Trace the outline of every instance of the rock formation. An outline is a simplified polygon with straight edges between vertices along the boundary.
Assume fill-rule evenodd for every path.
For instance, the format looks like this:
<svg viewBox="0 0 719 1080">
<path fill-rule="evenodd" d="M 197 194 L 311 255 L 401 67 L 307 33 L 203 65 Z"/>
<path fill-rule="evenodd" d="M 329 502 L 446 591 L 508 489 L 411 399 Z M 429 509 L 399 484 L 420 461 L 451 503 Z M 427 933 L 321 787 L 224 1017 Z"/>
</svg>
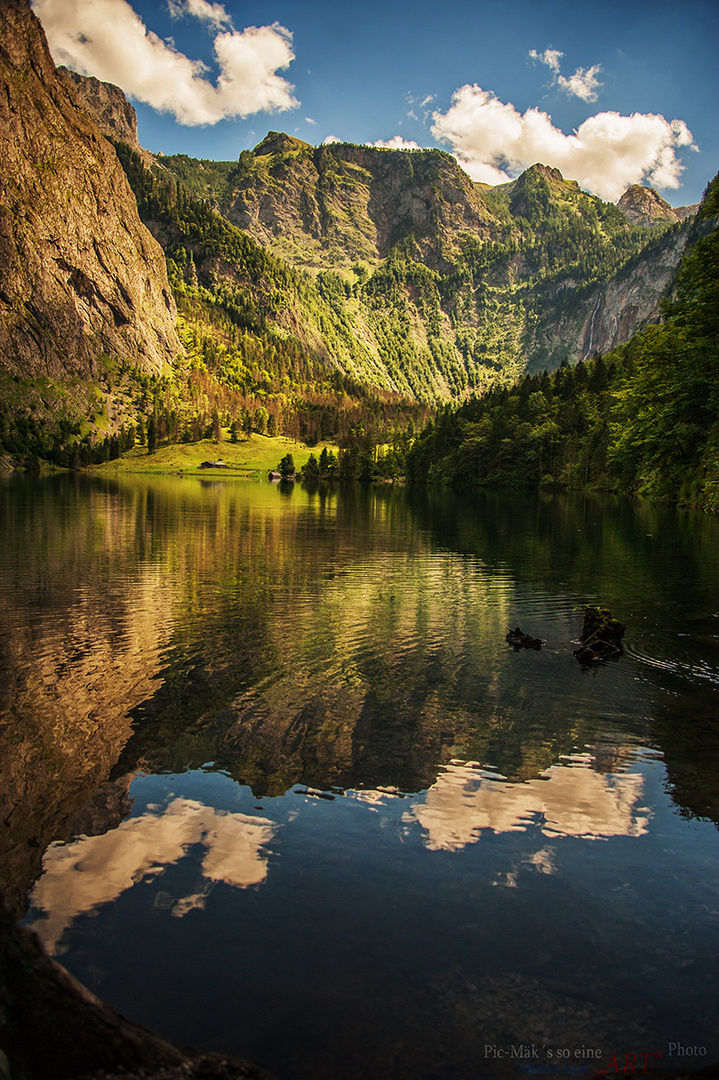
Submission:
<svg viewBox="0 0 719 1080">
<path fill-rule="evenodd" d="M 552 323 L 540 325 L 544 350 L 555 355 L 563 348 L 573 362 L 585 360 L 627 343 L 642 326 L 660 321 L 660 301 L 669 296 L 679 264 L 692 238 L 692 231 L 688 222 L 686 227 L 668 234 L 649 250 L 639 254 L 607 282 L 599 284 Z"/>
<path fill-rule="evenodd" d="M 636 184 L 629 187 L 622 196 L 617 204 L 619 209 L 624 213 L 630 225 L 649 226 L 665 225 L 685 220 L 696 212 L 697 205 L 674 208 L 667 202 L 652 188 Z"/>
<path fill-rule="evenodd" d="M 273 1080 L 271 1075 L 250 1063 L 218 1054 L 201 1054 L 181 1048 L 127 1020 L 95 996 L 43 952 L 35 936 L 14 923 L 2 904 L 0 895 L 0 1040 L 4 1049 L 0 1053 L 0 1075 L 25 1080 L 69 1080 L 81 1076 L 88 1080 L 109 1080 L 116 1076 L 128 1080 Z"/>
<path fill-rule="evenodd" d="M 485 239 L 497 233 L 495 217 L 470 179 L 451 156 L 440 151 L 401 152 L 348 144 L 314 147 L 278 132 L 271 132 L 254 150 L 241 156 L 233 185 L 220 206 L 228 219 L 293 262 L 314 265 L 350 265 L 359 258 L 375 263 L 386 257 L 392 245 L 412 234 L 418 256 L 430 266 L 442 266 L 445 256 L 455 252 L 462 231 Z"/>
<path fill-rule="evenodd" d="M 67 80 L 73 88 L 77 96 L 92 115 L 99 128 L 108 138 L 125 142 L 137 152 L 143 152 L 138 139 L 137 128 L 137 116 L 135 110 L 119 87 L 90 76 L 86 76 L 64 67 L 57 68 L 59 75 Z"/>
<path fill-rule="evenodd" d="M 0 369 L 25 378 L 93 377 L 104 358 L 123 361 L 156 373 L 180 351 L 175 331 L 176 309 L 168 283 L 162 250 L 138 219 L 136 202 L 113 149 L 79 103 L 68 77 L 59 76 L 50 56 L 42 29 L 27 0 L 4 0 L 0 14 Z"/>
<path fill-rule="evenodd" d="M 361 260 L 375 267 L 402 241 L 412 259 L 441 274 L 452 274 L 467 241 L 490 241 L 497 245 L 484 280 L 501 304 L 508 302 L 513 289 L 531 282 L 537 266 L 525 254 L 532 235 L 541 236 L 547 227 L 546 210 L 581 228 L 586 216 L 599 214 L 600 201 L 581 191 L 576 181 L 565 179 L 559 170 L 537 163 L 510 183 L 492 189 L 473 183 L 452 157 L 439 151 L 393 151 L 341 143 L 317 148 L 279 132 L 270 132 L 252 152 L 244 151 L 224 191 L 217 191 L 217 205 L 229 220 L 294 265 L 347 268 Z M 556 287 L 549 278 L 531 320 L 519 308 L 505 316 L 516 338 L 516 371 L 556 367 L 565 355 L 575 362 L 625 343 L 642 325 L 659 320 L 659 302 L 667 295 L 689 238 L 689 222 L 686 227 L 654 241 L 642 252 L 639 239 L 634 257 L 614 276 L 598 274 L 595 288 L 558 274 Z M 630 224 L 661 226 L 684 221 L 695 208 L 672 209 L 654 190 L 636 185 L 627 192 L 618 206 Z M 493 334 L 472 313 L 473 299 L 467 292 L 458 302 L 449 301 L 455 326 L 465 324 L 491 358 Z M 417 298 L 408 290 L 410 305 Z"/>
</svg>

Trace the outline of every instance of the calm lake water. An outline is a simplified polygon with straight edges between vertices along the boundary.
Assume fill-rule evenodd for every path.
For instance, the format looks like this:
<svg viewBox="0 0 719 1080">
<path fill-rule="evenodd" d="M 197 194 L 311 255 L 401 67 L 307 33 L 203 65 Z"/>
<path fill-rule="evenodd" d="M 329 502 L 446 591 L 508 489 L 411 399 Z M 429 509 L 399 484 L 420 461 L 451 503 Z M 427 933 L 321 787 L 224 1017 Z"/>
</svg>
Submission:
<svg viewBox="0 0 719 1080">
<path fill-rule="evenodd" d="M 179 479 L 12 478 L 0 483 L 0 872 L 7 899 L 69 970 L 124 1015 L 184 1045 L 248 1057 L 285 1080 L 424 1080 L 431 1077 L 520 1076 L 541 1066 L 587 1077 L 629 1053 L 650 1064 L 699 1067 L 719 1057 L 719 519 L 611 499 L 490 493 L 476 495 L 356 488 L 328 491 Z M 604 604 L 627 625 L 624 656 L 587 670 L 572 656 L 586 604 Z M 515 625 L 545 641 L 542 651 L 514 651 L 504 639 Z"/>
</svg>

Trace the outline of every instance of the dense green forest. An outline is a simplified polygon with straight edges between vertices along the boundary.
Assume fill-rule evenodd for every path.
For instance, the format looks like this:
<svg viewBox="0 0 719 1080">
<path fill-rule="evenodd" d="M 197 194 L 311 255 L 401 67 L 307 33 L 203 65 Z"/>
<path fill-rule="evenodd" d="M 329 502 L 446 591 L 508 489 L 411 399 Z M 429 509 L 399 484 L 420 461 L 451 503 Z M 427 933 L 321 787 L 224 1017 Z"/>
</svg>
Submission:
<svg viewBox="0 0 719 1080">
<path fill-rule="evenodd" d="M 243 151 L 237 163 L 197 161 L 181 154 L 162 158 L 161 169 L 189 190 L 210 200 L 225 218 L 249 219 L 265 201 L 280 214 L 290 204 L 277 235 L 257 220 L 246 228 L 262 232 L 264 249 L 279 253 L 295 267 L 313 266 L 323 296 L 345 333 L 345 350 L 329 345 L 336 361 L 365 381 L 383 380 L 401 392 L 434 403 L 455 400 L 512 381 L 525 371 L 557 368 L 591 311 L 594 292 L 645 251 L 670 243 L 671 228 L 632 227 L 618 208 L 586 193 L 556 171 L 535 165 L 511 183 L 492 189 L 470 184 L 466 191 L 456 161 L 439 151 L 388 152 L 345 144 L 317 147 L 274 133 L 252 151 Z M 425 217 L 419 224 L 407 210 L 408 204 L 422 204 Z M 404 201 L 395 199 L 398 185 L 407 193 Z M 460 217 L 450 208 L 458 204 L 464 208 Z M 377 223 L 387 218 L 386 236 Z"/>
<path fill-rule="evenodd" d="M 719 510 L 719 232 L 716 221 L 719 210 L 719 179 L 708 187 L 698 218 L 714 227 L 700 238 L 682 262 L 671 298 L 663 303 L 663 322 L 638 332 L 627 345 L 575 367 L 564 363 L 555 374 L 527 375 L 511 387 L 499 388 L 460 407 L 442 409 L 414 443 L 407 457 L 407 477 L 414 482 L 435 482 L 456 485 L 563 486 L 639 493 Z"/>
<path fill-rule="evenodd" d="M 265 434 L 287 434 L 309 445 L 332 441 L 342 449 L 338 461 L 310 461 L 308 479 L 406 479 L 416 483 L 595 486 L 714 506 L 717 501 L 717 457 L 716 232 L 700 238 L 680 270 L 672 299 L 664 302 L 663 321 L 602 358 L 572 364 L 566 360 L 550 375 L 553 352 L 540 331 L 569 323 L 602 283 L 631 273 L 634 265 L 666 247 L 686 224 L 650 230 L 630 227 L 617 207 L 588 195 L 555 171 L 535 166 L 511 184 L 481 192 L 488 225 L 483 235 L 465 230 L 449 238 L 435 213 L 436 251 L 405 219 L 393 230 L 386 259 L 338 265 L 329 247 L 325 268 L 294 266 L 220 214 L 216 203 L 259 176 L 278 184 L 299 160 L 316 163 L 327 201 L 338 187 L 351 188 L 362 168 L 334 156 L 332 148 L 313 148 L 284 137 L 279 155 L 244 151 L 239 163 L 198 162 L 181 154 L 146 167 L 141 156 L 121 142 L 115 148 L 137 200 L 141 218 L 163 246 L 178 313 L 183 353 L 172 370 L 156 377 L 105 357 L 95 387 L 84 389 L 84 417 L 68 415 L 49 427 L 32 408 L 18 411 L 9 395 L 0 409 L 0 450 L 31 466 L 45 459 L 71 468 L 112 459 L 139 443 L 151 452 L 160 444 Z M 400 159 L 410 179 L 436 185 L 453 163 L 446 156 L 419 152 Z M 706 223 L 716 214 L 716 183 L 710 187 L 701 212 Z M 114 397 L 114 425 L 107 418 L 107 395 Z"/>
</svg>

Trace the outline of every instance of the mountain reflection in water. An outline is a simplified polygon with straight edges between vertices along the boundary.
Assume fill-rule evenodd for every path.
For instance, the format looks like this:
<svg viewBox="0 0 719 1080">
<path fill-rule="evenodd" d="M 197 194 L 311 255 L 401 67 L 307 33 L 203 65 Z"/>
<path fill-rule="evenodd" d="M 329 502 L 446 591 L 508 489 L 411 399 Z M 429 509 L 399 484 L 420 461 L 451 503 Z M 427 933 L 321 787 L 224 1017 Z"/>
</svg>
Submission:
<svg viewBox="0 0 719 1080">
<path fill-rule="evenodd" d="M 96 481 L 76 478 L 15 478 L 0 485 L 0 874 L 7 901 L 27 920 L 74 974 L 124 1014 L 178 1042 L 252 1058 L 285 1080 L 431 1077 L 514 1071 L 484 1058 L 484 1047 L 530 1042 L 547 1047 L 600 1046 L 606 1066 L 613 1052 L 690 1041 L 719 1059 L 714 1023 L 719 995 L 718 839 L 719 521 L 615 500 L 360 489 L 285 494 L 270 485 L 202 485 L 190 479 Z M 583 671 L 571 654 L 584 603 L 604 603 L 627 624 L 626 653 L 620 660 Z M 516 652 L 504 642 L 507 627 L 518 625 L 546 641 L 540 652 Z"/>
</svg>

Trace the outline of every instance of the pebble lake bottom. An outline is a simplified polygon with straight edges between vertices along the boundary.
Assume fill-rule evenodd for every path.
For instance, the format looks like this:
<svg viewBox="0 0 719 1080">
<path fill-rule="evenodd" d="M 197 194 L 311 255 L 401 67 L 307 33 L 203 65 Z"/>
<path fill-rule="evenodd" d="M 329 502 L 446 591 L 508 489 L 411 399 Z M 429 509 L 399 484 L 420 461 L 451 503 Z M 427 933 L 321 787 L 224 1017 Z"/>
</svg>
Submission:
<svg viewBox="0 0 719 1080">
<path fill-rule="evenodd" d="M 164 479 L 105 481 L 38 480 L 2 484 L 1 615 L 12 658 L 14 741 L 3 746 L 7 777 L 24 767 L 28 782 L 23 810 L 36 835 L 13 849 L 11 888 L 30 896 L 25 921 L 72 974 L 122 1014 L 181 1044 L 246 1057 L 284 1080 L 610 1074 L 622 1067 L 698 1068 L 719 1060 L 719 857 L 716 816 L 719 769 L 719 523 L 709 517 L 614 500 L 490 493 L 471 496 L 380 489 L 282 492 L 272 486 Z M 585 604 L 604 604 L 628 626 L 619 659 L 584 669 L 573 655 Z M 544 640 L 541 650 L 513 650 L 504 637 L 516 625 Z"/>
</svg>

